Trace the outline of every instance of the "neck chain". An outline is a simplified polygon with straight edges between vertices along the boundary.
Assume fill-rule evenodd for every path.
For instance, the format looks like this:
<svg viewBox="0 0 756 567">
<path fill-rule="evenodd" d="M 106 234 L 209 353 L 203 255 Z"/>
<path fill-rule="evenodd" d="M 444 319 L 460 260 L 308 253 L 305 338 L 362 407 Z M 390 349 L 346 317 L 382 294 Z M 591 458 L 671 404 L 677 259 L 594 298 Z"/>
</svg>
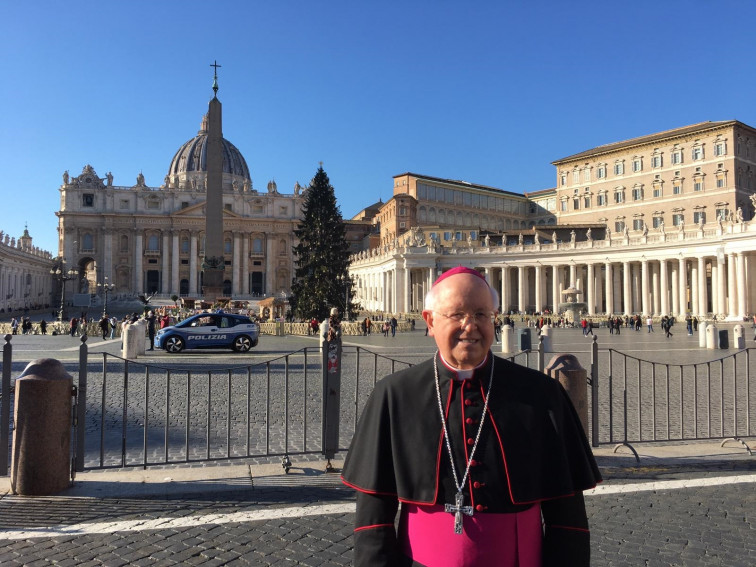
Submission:
<svg viewBox="0 0 756 567">
<path fill-rule="evenodd" d="M 463 534 L 462 519 L 462 514 L 473 516 L 472 506 L 463 506 L 464 495 L 462 491 L 466 483 L 471 465 L 481 434 L 486 416 L 493 379 L 494 367 L 494 359 L 492 355 L 491 368 L 488 387 L 485 398 L 483 410 L 475 440 L 471 450 L 461 482 L 459 481 L 451 447 L 441 396 L 439 375 L 437 365 L 438 351 L 434 357 L 434 375 L 439 411 L 454 481 L 457 492 L 455 496 L 455 505 L 445 504 L 445 512 L 455 513 L 455 534 Z"/>
</svg>

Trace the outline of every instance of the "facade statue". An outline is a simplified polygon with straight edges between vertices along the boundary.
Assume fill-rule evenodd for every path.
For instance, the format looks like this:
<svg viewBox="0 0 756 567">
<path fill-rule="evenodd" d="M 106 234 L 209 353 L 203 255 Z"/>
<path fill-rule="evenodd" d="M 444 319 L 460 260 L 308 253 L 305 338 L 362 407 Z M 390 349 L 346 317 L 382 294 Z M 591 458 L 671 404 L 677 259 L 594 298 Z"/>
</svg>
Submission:
<svg viewBox="0 0 756 567">
<path fill-rule="evenodd" d="M 267 187 L 268 192 L 273 194 L 277 193 L 277 184 L 272 180 L 268 182 Z"/>
<path fill-rule="evenodd" d="M 469 247 L 472 247 L 472 242 L 473 242 L 471 234 L 468 234 L 467 241 Z"/>
<path fill-rule="evenodd" d="M 485 247 L 489 247 L 490 245 L 490 237 L 487 233 L 484 238 L 484 245 Z"/>
<path fill-rule="evenodd" d="M 536 230 L 534 238 L 536 244 L 540 244 L 540 237 L 538 232 Z"/>
<path fill-rule="evenodd" d="M 63 174 L 63 183 L 64 185 L 68 185 L 70 179 L 68 170 L 65 170 Z"/>
<path fill-rule="evenodd" d="M 643 236 L 647 236 L 648 234 L 648 227 L 647 223 L 644 223 L 644 228 L 643 226 L 642 234 Z"/>
<path fill-rule="evenodd" d="M 681 220 L 678 226 L 678 232 L 682 233 L 684 230 L 684 222 L 685 221 Z"/>
<path fill-rule="evenodd" d="M 576 239 L 576 234 L 573 228 L 570 233 L 570 239 L 571 243 L 575 243 Z"/>
<path fill-rule="evenodd" d="M 743 222 L 743 214 L 742 207 L 739 206 L 736 211 L 736 222 L 740 223 Z"/>
<path fill-rule="evenodd" d="M 592 232 L 590 227 L 589 227 L 586 232 L 586 239 L 589 241 L 593 240 L 592 239 Z"/>
<path fill-rule="evenodd" d="M 518 243 L 519 245 L 523 245 L 524 239 L 523 235 L 521 232 L 518 237 Z"/>
<path fill-rule="evenodd" d="M 625 237 L 629 237 L 629 229 L 628 225 L 625 225 L 624 228 L 624 233 Z"/>
<path fill-rule="evenodd" d="M 557 235 L 555 231 L 553 231 L 552 234 L 552 243 L 557 243 Z"/>
<path fill-rule="evenodd" d="M 659 231 L 663 236 L 665 233 L 665 227 L 664 222 L 665 221 L 661 220 L 658 229 L 659 227 Z"/>
<path fill-rule="evenodd" d="M 295 183 L 294 190 L 294 195 L 298 196 L 301 194 L 303 189 L 301 185 L 297 182 Z"/>
<path fill-rule="evenodd" d="M 141 187 L 145 186 L 145 179 L 141 170 L 137 177 L 137 186 Z"/>
<path fill-rule="evenodd" d="M 753 194 L 749 196 L 753 207 L 756 209 L 756 193 Z"/>
<path fill-rule="evenodd" d="M 233 179 L 232 182 L 232 188 L 234 192 L 238 192 L 239 190 L 239 183 L 238 179 Z"/>
</svg>

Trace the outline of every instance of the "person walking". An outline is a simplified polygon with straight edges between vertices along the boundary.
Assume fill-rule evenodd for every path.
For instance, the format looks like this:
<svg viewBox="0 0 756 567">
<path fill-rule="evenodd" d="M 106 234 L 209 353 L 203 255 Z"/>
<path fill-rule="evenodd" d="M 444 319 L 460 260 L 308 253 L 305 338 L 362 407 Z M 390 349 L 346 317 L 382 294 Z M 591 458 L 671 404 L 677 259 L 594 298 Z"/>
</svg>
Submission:
<svg viewBox="0 0 756 567">
<path fill-rule="evenodd" d="M 11 325 L 12 335 L 16 335 L 17 333 L 18 328 L 19 324 L 17 319 L 16 317 L 12 317 L 10 325 Z"/>
<path fill-rule="evenodd" d="M 114 339 L 117 330 L 118 324 L 118 320 L 116 316 L 112 316 L 110 319 L 110 339 Z"/>
<path fill-rule="evenodd" d="M 393 316 L 392 316 L 390 321 L 390 325 L 391 333 L 392 337 L 395 337 L 396 331 L 398 324 L 397 319 Z"/>
<path fill-rule="evenodd" d="M 650 333 L 654 332 L 653 325 L 653 318 L 650 316 L 649 315 L 646 319 L 647 329 L 649 330 L 646 332 Z"/>
<path fill-rule="evenodd" d="M 43 318 L 40 322 L 39 327 L 40 325 L 40 331 L 42 335 L 46 335 L 47 327 L 47 323 L 45 319 Z"/>
<path fill-rule="evenodd" d="M 70 321 L 70 336 L 72 337 L 76 336 L 78 324 L 79 322 L 77 318 L 73 317 Z"/>
<path fill-rule="evenodd" d="M 101 331 L 103 341 L 107 339 L 110 332 L 110 321 L 108 315 L 104 314 L 99 322 L 99 326 Z"/>
<path fill-rule="evenodd" d="M 154 342 L 156 330 L 156 317 L 154 313 L 150 310 L 147 315 L 146 319 L 147 323 L 147 328 L 149 340 L 149 349 L 150 351 L 154 350 Z"/>
</svg>

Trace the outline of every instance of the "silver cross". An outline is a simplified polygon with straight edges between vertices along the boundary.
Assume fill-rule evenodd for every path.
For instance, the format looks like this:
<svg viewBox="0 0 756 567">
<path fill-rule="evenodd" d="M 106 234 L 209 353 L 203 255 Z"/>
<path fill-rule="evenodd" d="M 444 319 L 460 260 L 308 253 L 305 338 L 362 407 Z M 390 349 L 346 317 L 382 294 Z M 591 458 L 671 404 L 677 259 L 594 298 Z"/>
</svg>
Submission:
<svg viewBox="0 0 756 567">
<path fill-rule="evenodd" d="M 445 503 L 445 512 L 455 514 L 455 519 L 454 528 L 455 534 L 463 534 L 463 514 L 470 516 L 473 516 L 473 510 L 472 506 L 463 506 L 464 497 L 462 492 L 458 492 L 455 496 L 455 505 Z"/>
</svg>

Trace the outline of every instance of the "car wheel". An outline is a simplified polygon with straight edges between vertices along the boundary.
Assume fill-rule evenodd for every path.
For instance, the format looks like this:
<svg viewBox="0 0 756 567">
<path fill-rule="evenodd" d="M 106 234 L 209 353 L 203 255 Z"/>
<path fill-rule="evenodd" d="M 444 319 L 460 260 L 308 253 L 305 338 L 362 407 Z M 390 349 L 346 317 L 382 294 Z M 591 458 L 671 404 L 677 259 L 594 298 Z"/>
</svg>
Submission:
<svg viewBox="0 0 756 567">
<path fill-rule="evenodd" d="M 251 340 L 248 336 L 242 335 L 235 338 L 233 342 L 233 349 L 238 352 L 245 352 L 249 351 L 252 346 Z"/>
<path fill-rule="evenodd" d="M 177 353 L 181 352 L 184 348 L 184 341 L 181 337 L 177 336 L 172 336 L 167 338 L 165 342 L 165 350 L 170 353 Z"/>
</svg>

